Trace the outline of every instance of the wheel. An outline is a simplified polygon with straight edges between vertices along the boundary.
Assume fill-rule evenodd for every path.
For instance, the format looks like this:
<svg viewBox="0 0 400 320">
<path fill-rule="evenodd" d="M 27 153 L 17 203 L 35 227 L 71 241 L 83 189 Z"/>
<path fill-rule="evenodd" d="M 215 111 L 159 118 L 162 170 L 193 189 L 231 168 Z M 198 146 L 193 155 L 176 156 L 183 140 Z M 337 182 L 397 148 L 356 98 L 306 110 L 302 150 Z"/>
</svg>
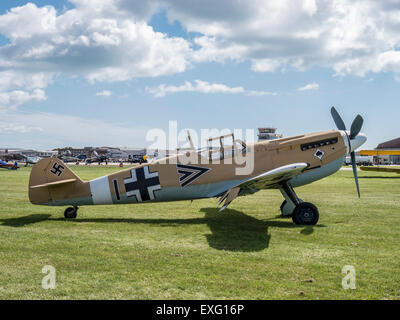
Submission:
<svg viewBox="0 0 400 320">
<path fill-rule="evenodd" d="M 293 222 L 297 225 L 315 225 L 318 221 L 319 217 L 319 213 L 317 207 L 311 203 L 310 203 L 305 202 L 301 203 L 294 209 L 292 217 Z"/>
<path fill-rule="evenodd" d="M 73 219 L 77 217 L 77 212 L 78 208 L 76 207 L 67 207 L 69 208 L 65 209 L 64 214 L 65 218 L 68 219 Z"/>
</svg>

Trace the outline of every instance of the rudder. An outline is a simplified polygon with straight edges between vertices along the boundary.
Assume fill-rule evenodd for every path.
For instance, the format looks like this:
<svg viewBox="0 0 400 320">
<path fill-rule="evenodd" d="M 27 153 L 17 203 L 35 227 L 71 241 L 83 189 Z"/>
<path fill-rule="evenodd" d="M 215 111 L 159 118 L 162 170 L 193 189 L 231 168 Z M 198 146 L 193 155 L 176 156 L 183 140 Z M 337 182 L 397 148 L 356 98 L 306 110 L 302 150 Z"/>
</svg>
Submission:
<svg viewBox="0 0 400 320">
<path fill-rule="evenodd" d="M 76 174 L 72 172 L 64 162 L 57 158 L 44 158 L 34 165 L 30 174 L 29 187 L 29 199 L 32 204 L 51 204 L 53 200 L 64 200 L 79 196 L 82 192 L 86 193 L 85 188 L 86 183 L 81 180 Z"/>
</svg>

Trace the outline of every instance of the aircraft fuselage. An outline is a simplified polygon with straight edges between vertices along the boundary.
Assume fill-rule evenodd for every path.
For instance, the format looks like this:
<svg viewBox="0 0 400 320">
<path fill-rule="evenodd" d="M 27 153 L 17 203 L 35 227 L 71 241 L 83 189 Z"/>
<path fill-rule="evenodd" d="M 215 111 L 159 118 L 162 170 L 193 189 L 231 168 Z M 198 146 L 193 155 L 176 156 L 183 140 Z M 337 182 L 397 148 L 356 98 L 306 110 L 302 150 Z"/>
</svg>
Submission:
<svg viewBox="0 0 400 320">
<path fill-rule="evenodd" d="M 294 163 L 307 163 L 307 168 L 300 174 L 292 178 L 289 182 L 293 187 L 304 185 L 323 178 L 339 170 L 350 147 L 345 134 L 341 131 L 332 130 L 321 132 L 301 135 L 280 139 L 258 142 L 239 152 L 217 153 L 210 155 L 207 151 L 201 152 L 191 151 L 183 156 L 177 155 L 150 163 L 128 168 L 115 173 L 86 182 L 80 180 L 58 158 L 53 158 L 46 162 L 41 162 L 32 170 L 46 170 L 46 177 L 31 176 L 30 186 L 55 181 L 64 174 L 64 179 L 76 179 L 76 182 L 44 188 L 29 189 L 31 203 L 58 206 L 73 205 L 71 206 L 92 205 L 119 204 L 184 200 L 216 197 L 245 180 L 279 167 Z M 279 188 L 279 184 L 272 184 L 267 188 Z M 247 160 L 241 163 L 235 160 L 240 157 Z"/>
</svg>

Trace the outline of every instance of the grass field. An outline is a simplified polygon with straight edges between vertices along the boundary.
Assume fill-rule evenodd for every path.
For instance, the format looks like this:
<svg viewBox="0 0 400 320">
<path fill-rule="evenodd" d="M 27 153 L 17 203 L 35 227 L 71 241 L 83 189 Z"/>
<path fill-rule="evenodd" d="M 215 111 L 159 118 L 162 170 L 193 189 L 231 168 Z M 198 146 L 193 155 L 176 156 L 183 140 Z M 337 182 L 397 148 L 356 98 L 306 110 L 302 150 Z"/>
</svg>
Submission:
<svg viewBox="0 0 400 320">
<path fill-rule="evenodd" d="M 279 191 L 264 191 L 237 199 L 223 213 L 217 213 L 215 199 L 152 204 L 80 207 L 77 219 L 66 221 L 63 216 L 64 207 L 46 207 L 30 205 L 26 192 L 31 168 L 24 167 L 17 171 L 0 170 L 0 299 L 400 299 L 400 177 L 395 174 L 368 172 L 359 172 L 362 198 L 358 200 L 351 171 L 341 171 L 331 177 L 297 189 L 299 197 L 318 206 L 320 211 L 320 221 L 316 227 L 295 226 L 290 219 L 279 217 L 279 207 L 282 201 Z M 120 170 L 112 167 L 83 167 L 71 167 L 82 178 L 86 180 Z M 41 272 L 44 265 L 53 265 L 56 269 L 56 290 L 44 290 L 40 284 L 44 276 Z M 343 290 L 341 268 L 346 265 L 353 265 L 356 271 L 356 289 Z"/>
</svg>

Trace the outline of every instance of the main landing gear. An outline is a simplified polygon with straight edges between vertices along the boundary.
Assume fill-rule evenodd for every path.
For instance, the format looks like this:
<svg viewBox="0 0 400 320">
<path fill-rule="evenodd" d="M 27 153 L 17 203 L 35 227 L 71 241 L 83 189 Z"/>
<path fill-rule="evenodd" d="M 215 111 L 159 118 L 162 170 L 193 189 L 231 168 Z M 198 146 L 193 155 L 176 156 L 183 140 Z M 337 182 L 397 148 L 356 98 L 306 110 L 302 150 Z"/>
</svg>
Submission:
<svg viewBox="0 0 400 320">
<path fill-rule="evenodd" d="M 65 218 L 68 219 L 73 219 L 77 217 L 77 215 L 78 207 L 69 207 L 65 209 L 64 214 Z"/>
<path fill-rule="evenodd" d="M 315 225 L 318 221 L 319 217 L 319 213 L 317 207 L 311 203 L 305 202 L 298 198 L 291 185 L 285 182 L 281 185 L 280 191 L 286 200 L 281 204 L 281 210 L 282 216 L 291 216 L 293 221 L 297 225 Z"/>
</svg>

